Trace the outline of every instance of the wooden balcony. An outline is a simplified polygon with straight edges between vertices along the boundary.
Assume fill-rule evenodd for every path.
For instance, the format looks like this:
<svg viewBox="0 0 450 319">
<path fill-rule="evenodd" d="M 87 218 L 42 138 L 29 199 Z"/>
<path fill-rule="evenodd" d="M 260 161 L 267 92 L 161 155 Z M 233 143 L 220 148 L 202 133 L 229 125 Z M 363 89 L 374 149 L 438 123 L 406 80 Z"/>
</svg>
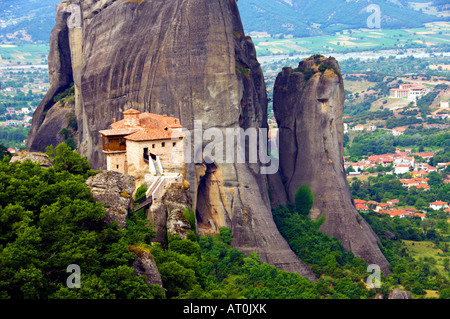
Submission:
<svg viewBox="0 0 450 319">
<path fill-rule="evenodd" d="M 108 152 L 125 152 L 126 150 L 126 141 L 124 137 L 122 136 L 104 136 L 102 137 L 103 147 L 103 151 Z"/>
</svg>

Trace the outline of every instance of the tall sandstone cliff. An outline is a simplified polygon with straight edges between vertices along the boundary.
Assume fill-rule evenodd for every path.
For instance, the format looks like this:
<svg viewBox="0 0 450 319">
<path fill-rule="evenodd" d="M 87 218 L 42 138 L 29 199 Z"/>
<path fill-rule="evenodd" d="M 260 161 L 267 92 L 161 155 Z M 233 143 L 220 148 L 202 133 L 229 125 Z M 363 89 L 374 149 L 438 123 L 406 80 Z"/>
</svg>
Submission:
<svg viewBox="0 0 450 319">
<path fill-rule="evenodd" d="M 73 82 L 75 86 L 75 103 L 74 110 L 78 124 L 77 136 L 79 152 L 87 157 L 93 168 L 104 169 L 106 164 L 98 131 L 108 128 L 114 118 L 120 121 L 123 111 L 131 107 L 142 111 L 178 117 L 184 127 L 193 132 L 195 120 L 202 121 L 203 130 L 213 127 L 223 130 L 227 128 L 267 128 L 267 95 L 263 76 L 251 39 L 245 36 L 235 0 L 70 0 L 57 4 L 56 23 L 51 35 L 49 66 L 51 87 L 35 114 L 27 148 L 41 152 L 49 143 L 56 143 L 55 135 L 65 124 L 61 121 L 50 130 L 43 124 L 55 122 L 45 117 L 55 108 L 53 97 L 64 90 Z M 222 226 L 231 227 L 234 235 L 233 245 L 245 253 L 258 252 L 262 260 L 286 270 L 299 273 L 314 281 L 314 274 L 293 252 L 278 231 L 272 218 L 265 177 L 259 173 L 260 164 L 237 163 L 187 164 L 187 178 L 191 185 L 193 204 L 196 209 L 199 234 L 215 233 Z"/>
<path fill-rule="evenodd" d="M 316 196 L 310 215 L 313 220 L 325 215 L 326 219 L 320 230 L 339 239 L 346 250 L 352 250 L 356 257 L 363 258 L 367 263 L 379 265 L 383 272 L 389 273 L 388 263 L 378 246 L 379 239 L 370 227 L 356 210 L 345 174 L 343 162 L 343 123 L 342 118 L 345 98 L 343 81 L 337 61 L 332 57 L 313 56 L 301 62 L 297 69 L 285 67 L 277 77 L 274 89 L 274 111 L 279 129 L 280 158 L 279 173 L 269 176 L 270 186 L 274 206 L 285 204 L 287 200 L 293 203 L 295 192 L 301 184 L 308 184 Z"/>
</svg>

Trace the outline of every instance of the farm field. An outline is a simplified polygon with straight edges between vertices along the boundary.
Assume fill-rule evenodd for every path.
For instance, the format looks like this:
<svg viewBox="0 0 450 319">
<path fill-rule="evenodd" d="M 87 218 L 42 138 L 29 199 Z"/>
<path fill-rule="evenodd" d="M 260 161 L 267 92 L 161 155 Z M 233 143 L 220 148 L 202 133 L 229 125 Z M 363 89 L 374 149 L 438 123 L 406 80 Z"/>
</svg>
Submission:
<svg viewBox="0 0 450 319">
<path fill-rule="evenodd" d="M 363 29 L 339 32 L 332 36 L 324 36 L 301 38 L 288 38 L 280 39 L 257 37 L 253 38 L 256 48 L 258 56 L 278 54 L 306 54 L 326 52 L 345 53 L 343 52 L 359 51 L 397 49 L 417 47 L 427 47 L 446 44 L 450 44 L 450 22 L 435 22 L 426 24 L 424 28 L 385 30 Z"/>
<path fill-rule="evenodd" d="M 24 65 L 38 64 L 47 65 L 47 58 L 49 50 L 49 44 L 20 44 L 16 45 L 10 44 L 4 44 L 0 46 L 0 66 Z"/>
</svg>

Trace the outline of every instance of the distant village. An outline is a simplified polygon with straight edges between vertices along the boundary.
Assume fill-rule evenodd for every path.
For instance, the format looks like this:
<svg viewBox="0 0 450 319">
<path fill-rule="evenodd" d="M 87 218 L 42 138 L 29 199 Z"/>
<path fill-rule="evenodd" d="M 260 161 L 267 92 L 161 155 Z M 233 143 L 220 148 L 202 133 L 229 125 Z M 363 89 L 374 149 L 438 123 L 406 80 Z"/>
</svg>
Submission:
<svg viewBox="0 0 450 319">
<path fill-rule="evenodd" d="M 355 199 L 354 201 L 358 211 L 363 213 L 372 210 L 380 214 L 386 214 L 392 217 L 406 218 L 409 217 L 420 217 L 423 221 L 426 217 L 426 214 L 414 208 L 397 209 L 395 208 L 399 201 L 398 199 L 389 200 L 385 203 L 379 203 L 375 201 L 366 201 L 359 199 Z M 437 201 L 429 203 L 429 207 L 434 210 L 442 210 L 445 212 L 450 213 L 450 209 L 447 202 L 440 201 Z"/>
<path fill-rule="evenodd" d="M 32 119 L 32 115 L 34 111 L 35 110 L 31 107 L 23 107 L 19 110 L 18 110 L 13 107 L 7 107 L 5 112 L 2 114 L 0 114 L 0 119 L 2 118 L 13 117 L 17 119 L 11 119 L 4 121 L 4 123 L 0 125 L 1 126 L 25 126 L 23 127 L 31 126 Z"/>
<path fill-rule="evenodd" d="M 408 148 L 404 150 L 397 148 L 394 154 L 371 155 L 357 162 L 348 162 L 349 156 L 344 156 L 344 167 L 349 177 L 365 174 L 367 173 L 363 172 L 369 168 L 375 168 L 379 166 L 385 167 L 392 167 L 392 171 L 387 172 L 386 174 L 394 174 L 398 176 L 404 188 L 415 187 L 424 191 L 431 189 L 428 183 L 429 179 L 427 175 L 432 172 L 438 172 L 444 170 L 450 163 L 439 163 L 434 167 L 426 163 L 421 163 L 415 160 L 417 156 L 427 161 L 435 155 L 431 152 L 415 153 L 411 153 L 411 149 Z M 389 200 L 385 203 L 380 203 L 373 201 L 367 201 L 355 199 L 356 208 L 361 212 L 365 212 L 372 210 L 381 214 L 387 214 L 392 217 L 399 216 L 400 218 L 417 216 L 424 219 L 425 215 L 414 208 L 400 209 L 395 208 L 399 200 L 395 199 Z M 439 201 L 429 203 L 429 207 L 434 210 L 443 210 L 450 213 L 450 210 L 447 202 Z M 450 174 L 444 181 L 445 185 L 450 183 Z M 407 174 L 408 178 L 402 178 Z"/>
<path fill-rule="evenodd" d="M 0 127 L 31 127 L 32 120 L 32 116 L 35 110 L 34 108 L 30 107 L 23 107 L 19 109 L 15 109 L 14 107 L 7 107 L 5 112 L 0 114 Z M 12 154 L 16 153 L 20 150 L 17 148 L 8 147 L 8 152 Z M 21 142 L 20 148 L 26 147 L 26 139 Z"/>
</svg>

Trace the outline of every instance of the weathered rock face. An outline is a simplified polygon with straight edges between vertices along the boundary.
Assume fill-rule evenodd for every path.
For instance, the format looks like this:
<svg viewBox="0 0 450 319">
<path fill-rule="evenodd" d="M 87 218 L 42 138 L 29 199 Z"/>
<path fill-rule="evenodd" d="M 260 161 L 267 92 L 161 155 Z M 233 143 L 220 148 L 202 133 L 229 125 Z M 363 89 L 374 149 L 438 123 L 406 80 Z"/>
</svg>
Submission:
<svg viewBox="0 0 450 319">
<path fill-rule="evenodd" d="M 164 190 L 157 200 L 148 208 L 147 213 L 148 218 L 155 226 L 156 235 L 155 240 L 163 244 L 165 241 L 166 233 L 172 226 L 169 222 L 169 216 L 171 212 L 181 211 L 185 208 L 190 208 L 192 205 L 192 201 L 188 189 L 180 183 L 174 182 L 166 186 Z"/>
<path fill-rule="evenodd" d="M 159 285 L 162 289 L 163 285 L 162 280 L 155 261 L 150 252 L 146 249 L 140 247 L 132 246 L 129 249 L 137 255 L 137 257 L 133 263 L 132 266 L 138 276 L 144 276 L 147 278 L 146 282 L 150 285 L 154 284 Z"/>
<path fill-rule="evenodd" d="M 72 0 L 59 4 L 55 27 L 52 33 L 50 67 L 52 88 L 38 108 L 29 140 L 28 149 L 39 150 L 51 139 L 39 128 L 55 93 L 72 80 L 75 84 L 75 111 L 78 122 L 78 151 L 87 157 L 93 168 L 105 168 L 106 164 L 99 131 L 108 127 L 114 118 L 120 119 L 123 111 L 131 107 L 143 111 L 178 117 L 182 125 L 193 133 L 195 119 L 202 121 L 203 131 L 214 126 L 223 132 L 227 128 L 267 128 L 267 95 L 263 76 L 251 39 L 245 36 L 235 0 Z M 262 260 L 289 271 L 298 272 L 312 279 L 314 275 L 293 252 L 278 231 L 272 218 L 265 180 L 259 170 L 260 164 L 239 163 L 214 163 L 213 171 L 218 180 L 210 180 L 212 170 L 204 170 L 203 163 L 186 165 L 187 178 L 191 186 L 194 210 L 201 201 L 201 209 L 195 209 L 199 220 L 211 220 L 215 223 L 200 223 L 199 233 L 207 233 L 224 226 L 232 228 L 235 247 L 247 253 L 258 252 Z M 210 186 L 200 187 L 204 178 Z M 64 24 L 69 21 L 70 29 Z"/>
<path fill-rule="evenodd" d="M 53 165 L 52 160 L 47 154 L 38 152 L 19 152 L 19 153 L 15 155 L 11 158 L 10 162 L 17 162 L 22 163 L 26 161 L 27 160 L 31 160 L 32 162 L 40 164 L 41 167 L 52 167 Z"/>
<path fill-rule="evenodd" d="M 406 291 L 403 291 L 399 289 L 395 289 L 390 292 L 388 299 L 413 299 L 410 293 Z"/>
<path fill-rule="evenodd" d="M 118 226 L 124 229 L 126 225 L 126 219 L 132 199 L 132 195 L 135 188 L 135 179 L 133 176 L 127 175 L 112 171 L 104 171 L 96 175 L 89 177 L 86 182 L 86 186 L 90 187 L 92 193 L 96 201 L 102 203 L 103 207 L 106 212 L 106 216 L 103 220 L 104 223 L 109 224 L 114 221 L 118 221 Z"/>
<path fill-rule="evenodd" d="M 191 229 L 191 227 L 189 223 L 185 217 L 182 210 L 178 209 L 176 209 L 169 214 L 167 222 L 167 232 L 173 235 L 177 235 L 182 239 L 187 239 L 187 235 L 188 233 Z"/>
<path fill-rule="evenodd" d="M 315 56 L 301 62 L 298 69 L 285 68 L 277 77 L 274 90 L 274 111 L 279 129 L 280 159 L 279 175 L 269 176 L 271 196 L 279 200 L 278 204 L 283 204 L 279 199 L 284 199 L 293 203 L 295 192 L 301 184 L 308 184 L 316 196 L 310 216 L 313 220 L 325 214 L 326 220 L 320 229 L 324 232 L 339 239 L 346 250 L 352 250 L 354 254 L 371 264 L 378 264 L 384 272 L 389 273 L 387 266 L 388 262 L 379 249 L 377 236 L 356 210 L 346 178 L 343 162 L 343 124 L 342 117 L 345 99 L 343 82 L 337 61 L 333 58 Z"/>
</svg>

